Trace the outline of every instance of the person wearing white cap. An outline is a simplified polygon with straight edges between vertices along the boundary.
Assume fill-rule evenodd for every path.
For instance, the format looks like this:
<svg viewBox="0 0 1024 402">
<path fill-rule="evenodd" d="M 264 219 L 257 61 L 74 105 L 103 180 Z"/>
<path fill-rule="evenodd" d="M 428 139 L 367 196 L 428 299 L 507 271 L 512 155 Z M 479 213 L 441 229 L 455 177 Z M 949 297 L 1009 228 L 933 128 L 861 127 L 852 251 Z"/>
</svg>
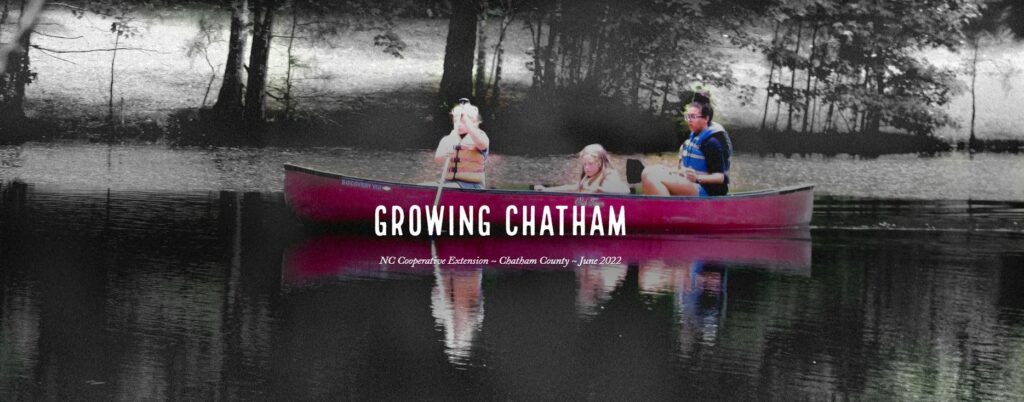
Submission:
<svg viewBox="0 0 1024 402">
<path fill-rule="evenodd" d="M 440 140 L 433 159 L 440 164 L 448 163 L 447 172 L 444 173 L 445 187 L 451 187 L 481 189 L 485 188 L 485 170 L 486 162 L 489 152 L 489 139 L 486 133 L 478 127 L 481 122 L 479 109 L 470 103 L 468 98 L 460 98 L 458 104 L 451 111 L 453 126 L 452 131 Z"/>
</svg>

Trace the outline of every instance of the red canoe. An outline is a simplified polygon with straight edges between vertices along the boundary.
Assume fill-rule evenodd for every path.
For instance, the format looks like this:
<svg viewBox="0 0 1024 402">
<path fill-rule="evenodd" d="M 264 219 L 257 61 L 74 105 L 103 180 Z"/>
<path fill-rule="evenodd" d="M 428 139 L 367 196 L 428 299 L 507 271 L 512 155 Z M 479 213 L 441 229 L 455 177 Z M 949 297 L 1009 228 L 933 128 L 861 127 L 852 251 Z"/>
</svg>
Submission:
<svg viewBox="0 0 1024 402">
<path fill-rule="evenodd" d="M 611 222 L 624 223 L 625 234 L 644 232 L 708 232 L 741 231 L 803 227 L 810 223 L 813 207 L 813 185 L 799 185 L 785 188 L 732 194 L 727 196 L 706 198 L 693 197 L 564 193 L 493 189 L 487 190 L 444 188 L 439 204 L 443 207 L 489 207 L 488 214 L 469 214 L 477 219 L 499 227 L 513 228 L 519 236 L 533 227 L 523 226 L 527 209 L 533 211 L 534 227 L 542 226 L 542 211 L 554 214 L 557 209 L 566 213 L 563 221 L 572 222 L 569 213 L 578 211 L 579 217 L 589 225 L 582 229 L 593 235 L 595 219 L 609 227 L 607 234 L 612 234 Z M 409 184 L 357 178 L 285 163 L 284 192 L 289 205 L 300 218 L 315 222 L 337 224 L 358 224 L 375 223 L 375 217 L 387 222 L 393 217 L 378 212 L 382 205 L 389 213 L 394 207 L 406 212 L 433 206 L 436 189 L 434 185 Z M 566 222 L 563 227 L 568 233 L 573 225 Z M 560 234 L 555 214 L 555 234 Z M 496 233 L 507 233 L 493 228 Z"/>
</svg>

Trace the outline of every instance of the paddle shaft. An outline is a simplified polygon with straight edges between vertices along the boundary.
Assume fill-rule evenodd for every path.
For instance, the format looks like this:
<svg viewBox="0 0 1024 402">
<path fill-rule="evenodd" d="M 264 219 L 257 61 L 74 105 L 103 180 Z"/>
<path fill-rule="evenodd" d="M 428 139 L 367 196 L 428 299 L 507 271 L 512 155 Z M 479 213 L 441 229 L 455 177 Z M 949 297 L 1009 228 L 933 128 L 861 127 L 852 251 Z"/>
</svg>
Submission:
<svg viewBox="0 0 1024 402">
<path fill-rule="evenodd" d="M 444 187 L 445 180 L 445 176 L 447 175 L 451 157 L 447 157 L 445 161 L 442 168 L 437 190 L 436 191 L 435 199 L 433 203 L 433 208 L 436 209 L 439 204 L 440 199 L 442 191 Z"/>
</svg>

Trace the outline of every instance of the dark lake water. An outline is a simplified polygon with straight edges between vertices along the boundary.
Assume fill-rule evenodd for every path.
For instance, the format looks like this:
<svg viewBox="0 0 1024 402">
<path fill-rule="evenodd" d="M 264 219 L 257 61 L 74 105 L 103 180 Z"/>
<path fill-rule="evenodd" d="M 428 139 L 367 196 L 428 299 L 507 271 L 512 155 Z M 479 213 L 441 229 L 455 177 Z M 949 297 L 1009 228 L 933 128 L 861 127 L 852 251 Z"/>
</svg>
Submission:
<svg viewBox="0 0 1024 402">
<path fill-rule="evenodd" d="M 745 175 L 751 183 L 800 180 L 823 183 L 811 229 L 742 235 L 662 235 L 625 238 L 497 238 L 381 239 L 365 233 L 315 231 L 294 220 L 279 189 L 283 159 L 361 167 L 374 175 L 373 163 L 338 151 L 133 149 L 84 146 L 29 146 L 0 152 L 0 400 L 100 400 L 575 399 L 650 400 L 712 399 L 831 400 L 1019 400 L 1024 393 L 1024 210 L 1021 183 L 994 176 L 998 186 L 955 179 L 960 174 L 1019 167 L 1019 159 L 998 156 L 894 157 L 882 160 L 750 158 Z M 827 181 L 830 177 L 859 179 L 879 165 L 932 180 L 948 172 L 950 187 L 918 186 L 907 192 L 869 198 L 857 195 L 857 185 Z M 501 257 L 561 259 L 617 257 L 581 266 L 554 263 L 433 265 L 411 259 Z M 513 169 L 565 160 L 554 157 L 507 163 Z M 381 256 L 404 257 L 408 260 L 382 264 Z M 906 180 L 884 172 L 881 180 Z M 981 192 L 985 197 L 956 196 Z"/>
</svg>

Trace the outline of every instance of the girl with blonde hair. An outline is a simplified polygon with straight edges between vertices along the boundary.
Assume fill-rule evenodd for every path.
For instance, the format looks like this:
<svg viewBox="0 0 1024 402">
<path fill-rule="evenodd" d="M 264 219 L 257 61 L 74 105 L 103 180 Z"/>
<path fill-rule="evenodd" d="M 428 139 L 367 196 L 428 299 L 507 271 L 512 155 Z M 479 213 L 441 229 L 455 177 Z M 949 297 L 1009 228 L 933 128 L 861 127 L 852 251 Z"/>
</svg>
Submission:
<svg viewBox="0 0 1024 402">
<path fill-rule="evenodd" d="M 628 194 L 630 191 L 628 186 L 616 169 L 612 166 L 609 154 L 600 144 L 590 144 L 583 148 L 578 155 L 581 167 L 581 171 L 577 183 L 568 184 L 552 187 L 546 187 L 542 185 L 535 186 L 535 190 L 544 191 L 590 193 L 615 193 Z"/>
<path fill-rule="evenodd" d="M 439 164 L 449 163 L 445 174 L 445 186 L 475 189 L 485 189 L 485 171 L 486 163 L 489 153 L 489 139 L 486 133 L 478 127 L 481 121 L 479 109 L 470 103 L 468 99 L 462 98 L 452 111 L 453 128 L 450 133 L 441 139 L 435 152 L 434 160 Z"/>
</svg>

